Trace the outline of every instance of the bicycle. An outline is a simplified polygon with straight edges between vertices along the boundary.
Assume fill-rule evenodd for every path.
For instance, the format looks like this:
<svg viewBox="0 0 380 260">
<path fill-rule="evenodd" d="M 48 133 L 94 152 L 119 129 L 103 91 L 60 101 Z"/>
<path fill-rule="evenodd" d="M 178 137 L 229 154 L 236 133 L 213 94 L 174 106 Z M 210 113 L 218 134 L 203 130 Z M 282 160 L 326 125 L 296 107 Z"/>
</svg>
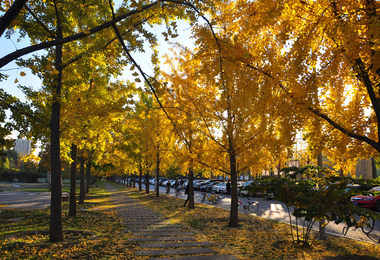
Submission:
<svg viewBox="0 0 380 260">
<path fill-rule="evenodd" d="M 176 193 L 175 191 L 176 197 L 179 197 L 181 194 L 179 185 L 176 189 Z"/>
<path fill-rule="evenodd" d="M 257 201 L 252 201 L 250 197 L 247 197 L 247 203 L 245 204 L 242 203 L 240 199 L 240 197 L 238 197 L 238 207 L 243 206 L 244 210 L 248 210 L 247 209 L 252 213 L 256 213 L 259 209 L 259 205 Z"/>
<path fill-rule="evenodd" d="M 361 228 L 363 233 L 368 234 L 373 230 L 375 223 L 374 218 L 368 215 L 359 217 L 360 216 L 355 215 L 351 215 L 351 221 L 352 223 L 356 223 L 354 226 L 355 230 L 360 227 Z M 342 234 L 345 236 L 347 234 L 349 227 L 346 221 L 345 225 L 342 230 Z"/>
<path fill-rule="evenodd" d="M 204 202 L 206 198 L 210 201 L 215 204 L 218 204 L 220 201 L 220 197 L 213 192 L 212 192 L 211 196 L 208 196 L 206 192 L 204 194 L 203 192 L 203 197 L 201 201 L 202 203 Z"/>
</svg>

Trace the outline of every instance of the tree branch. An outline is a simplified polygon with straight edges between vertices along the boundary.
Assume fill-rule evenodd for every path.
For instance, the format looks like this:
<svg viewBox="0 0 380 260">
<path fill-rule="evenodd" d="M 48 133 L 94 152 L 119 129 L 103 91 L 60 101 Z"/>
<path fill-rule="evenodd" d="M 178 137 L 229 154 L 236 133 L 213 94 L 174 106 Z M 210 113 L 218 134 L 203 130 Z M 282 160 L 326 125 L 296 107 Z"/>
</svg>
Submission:
<svg viewBox="0 0 380 260">
<path fill-rule="evenodd" d="M 1 37 L 5 30 L 9 27 L 11 23 L 18 15 L 25 4 L 26 4 L 27 0 L 15 0 L 11 7 L 7 10 L 7 11 L 0 19 L 0 37 Z"/>
</svg>

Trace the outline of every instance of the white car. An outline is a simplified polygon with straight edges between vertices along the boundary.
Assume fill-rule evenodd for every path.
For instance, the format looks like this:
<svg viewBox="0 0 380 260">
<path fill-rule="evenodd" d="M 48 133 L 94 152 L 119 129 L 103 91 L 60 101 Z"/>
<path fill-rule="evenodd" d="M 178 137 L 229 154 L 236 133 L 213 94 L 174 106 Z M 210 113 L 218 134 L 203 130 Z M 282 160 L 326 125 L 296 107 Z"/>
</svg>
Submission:
<svg viewBox="0 0 380 260">
<path fill-rule="evenodd" d="M 149 183 L 153 185 L 155 184 L 155 178 L 153 178 L 149 180 Z"/>
<path fill-rule="evenodd" d="M 226 189 L 226 183 L 222 182 L 224 183 L 220 183 L 216 185 L 212 188 L 212 191 L 218 193 L 222 193 L 222 191 L 221 191 L 223 188 Z"/>
<path fill-rule="evenodd" d="M 219 192 L 222 193 L 226 194 L 227 192 L 226 186 L 225 186 L 221 188 Z M 243 182 L 237 182 L 238 190 L 239 192 L 239 188 L 245 183 Z"/>
<path fill-rule="evenodd" d="M 239 195 L 248 196 L 250 195 L 251 196 L 254 194 L 248 194 L 248 191 L 244 190 L 240 190 L 239 188 L 238 193 Z M 253 183 L 255 182 L 253 181 L 248 181 L 244 183 L 241 185 L 241 189 L 242 188 L 248 187 L 247 186 L 252 184 Z"/>
</svg>

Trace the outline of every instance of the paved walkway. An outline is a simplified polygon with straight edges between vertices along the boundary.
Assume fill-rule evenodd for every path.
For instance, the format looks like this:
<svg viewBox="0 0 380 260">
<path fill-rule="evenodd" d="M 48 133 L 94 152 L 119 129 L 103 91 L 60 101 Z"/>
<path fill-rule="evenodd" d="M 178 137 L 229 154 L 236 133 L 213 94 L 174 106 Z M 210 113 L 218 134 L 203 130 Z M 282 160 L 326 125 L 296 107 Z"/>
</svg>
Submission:
<svg viewBox="0 0 380 260">
<path fill-rule="evenodd" d="M 185 230 L 183 226 L 179 225 L 172 225 L 170 219 L 165 219 L 161 216 L 143 205 L 137 200 L 130 197 L 126 194 L 119 191 L 109 183 L 104 182 L 104 186 L 110 194 L 112 199 L 116 205 L 120 205 L 116 209 L 123 223 L 126 227 L 125 232 L 131 232 L 133 237 L 128 239 L 139 244 L 140 250 L 135 251 L 135 257 L 142 256 L 150 256 L 150 259 L 158 259 L 162 260 L 166 259 L 181 260 L 232 260 L 239 259 L 231 255 L 222 255 L 212 249 L 212 243 L 208 242 L 196 241 L 194 234 Z"/>
</svg>

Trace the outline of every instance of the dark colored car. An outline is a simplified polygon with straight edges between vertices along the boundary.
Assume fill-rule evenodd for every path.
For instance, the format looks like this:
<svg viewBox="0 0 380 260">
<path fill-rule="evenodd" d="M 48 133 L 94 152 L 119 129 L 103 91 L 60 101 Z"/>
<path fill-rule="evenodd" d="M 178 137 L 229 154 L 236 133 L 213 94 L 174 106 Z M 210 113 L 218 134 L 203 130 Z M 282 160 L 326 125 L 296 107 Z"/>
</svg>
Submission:
<svg viewBox="0 0 380 260">
<path fill-rule="evenodd" d="M 199 181 L 194 184 L 194 187 L 193 185 L 194 190 L 200 190 L 200 186 L 204 183 L 206 182 L 202 180 L 203 181 Z"/>
</svg>

